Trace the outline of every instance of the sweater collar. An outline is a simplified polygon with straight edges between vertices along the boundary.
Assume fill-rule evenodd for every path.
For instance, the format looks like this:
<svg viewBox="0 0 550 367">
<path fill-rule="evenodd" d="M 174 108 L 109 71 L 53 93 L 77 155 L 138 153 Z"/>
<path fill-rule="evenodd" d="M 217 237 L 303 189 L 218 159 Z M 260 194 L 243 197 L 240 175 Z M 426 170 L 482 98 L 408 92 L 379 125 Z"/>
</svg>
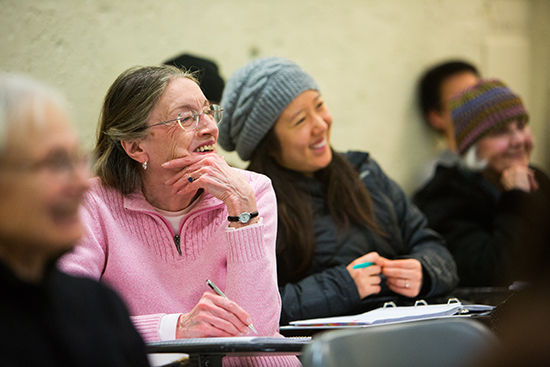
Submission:
<svg viewBox="0 0 550 367">
<path fill-rule="evenodd" d="M 142 191 L 139 189 L 130 194 L 123 197 L 123 204 L 125 209 L 133 211 L 144 212 L 155 212 L 156 214 L 156 209 L 148 202 L 144 196 Z M 223 204 L 223 202 L 210 194 L 205 192 L 196 200 L 200 200 L 195 206 L 193 211 L 202 210 L 200 209 L 211 207 L 215 207 Z"/>
</svg>

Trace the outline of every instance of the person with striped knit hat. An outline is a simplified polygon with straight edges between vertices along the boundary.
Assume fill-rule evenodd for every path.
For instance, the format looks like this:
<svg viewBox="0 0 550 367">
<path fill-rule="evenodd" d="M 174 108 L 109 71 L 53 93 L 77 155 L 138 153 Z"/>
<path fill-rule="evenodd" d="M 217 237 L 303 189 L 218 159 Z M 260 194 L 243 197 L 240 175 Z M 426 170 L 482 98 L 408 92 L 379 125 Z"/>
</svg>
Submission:
<svg viewBox="0 0 550 367">
<path fill-rule="evenodd" d="M 412 199 L 426 215 L 432 228 L 444 235 L 457 264 L 461 286 L 491 286 L 508 284 L 515 279 L 511 271 L 512 262 L 522 248 L 513 246 L 525 242 L 530 235 L 528 224 L 538 219 L 530 218 L 526 213 L 546 213 L 550 202 L 550 181 L 542 171 L 530 165 L 530 159 L 533 148 L 533 138 L 529 123 L 529 116 L 522 99 L 499 79 L 482 79 L 476 85 L 465 90 L 451 99 L 450 106 L 458 152 L 461 158 L 459 163 L 451 167 L 439 166 L 433 179 Z"/>
</svg>

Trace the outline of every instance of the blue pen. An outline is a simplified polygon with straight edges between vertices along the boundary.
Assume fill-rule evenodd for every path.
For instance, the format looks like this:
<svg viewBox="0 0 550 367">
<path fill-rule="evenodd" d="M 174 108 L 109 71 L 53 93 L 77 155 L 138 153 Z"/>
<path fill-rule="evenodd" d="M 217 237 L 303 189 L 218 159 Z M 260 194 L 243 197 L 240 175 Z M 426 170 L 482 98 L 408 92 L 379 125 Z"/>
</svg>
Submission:
<svg viewBox="0 0 550 367">
<path fill-rule="evenodd" d="M 375 264 L 372 262 L 365 262 L 363 263 L 357 264 L 353 266 L 353 269 L 357 269 L 369 267 L 370 266 Z"/>
<path fill-rule="evenodd" d="M 208 286 L 213 289 L 215 293 L 227 299 L 227 297 L 213 282 L 208 279 L 207 279 L 206 283 L 207 281 Z M 257 334 L 258 333 L 252 323 L 247 326 L 253 331 L 253 332 Z"/>
</svg>

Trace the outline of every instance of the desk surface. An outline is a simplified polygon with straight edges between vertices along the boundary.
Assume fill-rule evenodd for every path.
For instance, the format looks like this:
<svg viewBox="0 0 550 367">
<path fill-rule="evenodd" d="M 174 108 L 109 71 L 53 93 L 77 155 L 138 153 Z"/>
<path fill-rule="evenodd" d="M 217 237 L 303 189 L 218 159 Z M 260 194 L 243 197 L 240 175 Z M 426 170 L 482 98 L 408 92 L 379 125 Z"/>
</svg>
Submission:
<svg viewBox="0 0 550 367">
<path fill-rule="evenodd" d="M 287 338 L 300 337 L 311 337 L 316 334 L 328 331 L 342 329 L 349 329 L 372 328 L 392 324 L 390 323 L 379 323 L 381 324 L 348 326 L 289 326 L 289 325 L 280 327 L 280 333 Z M 487 314 L 478 314 L 480 315 L 462 316 L 446 316 L 446 318 L 466 317 L 477 321 L 490 327 L 490 316 Z M 430 318 L 425 320 L 412 320 L 396 322 L 394 323 L 401 323 L 422 322 L 428 320 L 432 320 L 435 318 Z"/>
<path fill-rule="evenodd" d="M 483 304 L 495 306 L 501 303 L 516 291 L 506 287 L 481 287 L 467 288 L 456 288 L 450 295 L 443 297 L 438 301 L 429 303 L 446 303 L 449 298 L 458 298 L 466 308 L 468 304 Z M 319 326 L 315 327 L 309 326 L 287 326 L 280 326 L 280 333 L 286 337 L 311 336 L 321 332 L 343 328 L 352 328 L 373 327 L 377 325 L 357 326 Z M 485 314 L 471 315 L 475 320 L 490 326 L 490 315 Z"/>
<path fill-rule="evenodd" d="M 495 306 L 501 303 L 515 292 L 508 287 L 463 287 L 455 289 L 451 294 L 450 297 L 454 297 L 460 299 L 463 304 L 473 303 L 482 304 L 486 304 Z"/>
<path fill-rule="evenodd" d="M 233 337 L 229 338 L 208 338 L 182 339 L 154 342 L 147 343 L 147 353 L 184 353 L 191 354 L 226 355 L 236 356 L 251 355 L 279 355 L 284 354 L 299 355 L 304 347 L 311 342 L 311 338 L 307 337 L 295 338 L 255 337 Z"/>
</svg>

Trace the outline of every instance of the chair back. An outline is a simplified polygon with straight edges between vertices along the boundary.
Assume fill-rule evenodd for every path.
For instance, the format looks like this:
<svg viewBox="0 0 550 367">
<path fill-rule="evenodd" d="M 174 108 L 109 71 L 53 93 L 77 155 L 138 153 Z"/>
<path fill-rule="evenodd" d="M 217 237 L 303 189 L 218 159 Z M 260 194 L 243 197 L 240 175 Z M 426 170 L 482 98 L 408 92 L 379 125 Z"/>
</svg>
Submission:
<svg viewBox="0 0 550 367">
<path fill-rule="evenodd" d="M 410 366 L 437 367 L 466 367 L 479 360 L 485 353 L 489 353 L 497 347 L 499 342 L 491 330 L 481 323 L 472 319 L 460 318 L 444 318 L 446 319 L 427 320 L 386 325 L 373 326 L 357 329 L 344 329 L 329 331 L 314 337 L 313 342 L 305 348 L 302 358 L 303 367 L 334 367 L 338 366 L 357 367 L 361 366 L 384 367 Z"/>
</svg>

